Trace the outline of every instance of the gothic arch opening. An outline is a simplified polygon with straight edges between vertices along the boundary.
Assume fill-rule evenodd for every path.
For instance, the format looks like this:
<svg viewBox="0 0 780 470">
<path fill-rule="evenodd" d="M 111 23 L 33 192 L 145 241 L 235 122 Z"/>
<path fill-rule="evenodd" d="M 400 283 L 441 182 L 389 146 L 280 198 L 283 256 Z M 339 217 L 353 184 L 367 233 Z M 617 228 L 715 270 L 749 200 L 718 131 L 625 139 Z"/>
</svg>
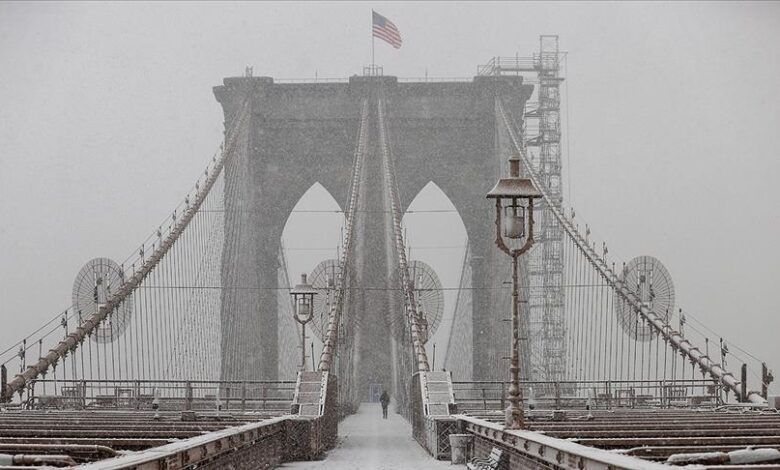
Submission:
<svg viewBox="0 0 780 470">
<path fill-rule="evenodd" d="M 431 181 L 419 191 L 407 208 L 402 223 L 405 228 L 410 261 L 419 260 L 429 265 L 437 273 L 443 289 L 444 309 L 439 327 L 426 344 L 429 360 L 436 370 L 441 370 L 445 365 L 445 355 L 449 349 L 457 303 L 465 301 L 463 296 L 471 295 L 469 290 L 460 290 L 462 269 L 467 250 L 468 240 L 467 231 L 460 214 L 453 203 L 440 187 Z M 470 354 L 470 339 L 467 345 Z M 472 287 L 468 281 L 466 287 Z"/>
<path fill-rule="evenodd" d="M 322 261 L 337 259 L 337 248 L 340 244 L 344 215 L 339 205 L 328 190 L 320 182 L 315 182 L 300 198 L 289 214 L 282 231 L 279 276 L 279 294 L 278 298 L 279 312 L 279 377 L 293 377 L 301 361 L 300 338 L 300 326 L 293 319 L 291 302 L 288 287 L 298 284 L 303 273 L 309 275 Z M 317 364 L 322 347 L 322 343 L 310 322 L 307 326 L 306 352 L 308 369 Z M 322 311 L 314 313 L 319 316 Z"/>
</svg>

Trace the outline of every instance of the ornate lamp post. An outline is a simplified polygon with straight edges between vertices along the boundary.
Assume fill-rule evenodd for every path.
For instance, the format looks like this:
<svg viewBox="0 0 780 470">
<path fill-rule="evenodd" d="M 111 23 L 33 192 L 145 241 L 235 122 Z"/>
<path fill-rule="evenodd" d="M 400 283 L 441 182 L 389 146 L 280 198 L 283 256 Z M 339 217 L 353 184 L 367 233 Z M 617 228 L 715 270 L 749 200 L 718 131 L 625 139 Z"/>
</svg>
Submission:
<svg viewBox="0 0 780 470">
<path fill-rule="evenodd" d="M 518 354 L 519 338 L 519 303 L 518 280 L 518 257 L 529 250 L 533 244 L 533 200 L 543 197 L 530 179 L 519 177 L 519 159 L 515 156 L 509 159 L 510 173 L 509 178 L 501 178 L 495 186 L 487 195 L 487 199 L 496 199 L 496 237 L 495 242 L 499 249 L 512 258 L 512 350 L 510 370 L 511 382 L 508 393 L 511 413 L 506 418 L 506 428 L 511 429 L 520 429 L 523 424 L 522 393 L 519 382 L 519 358 Z"/>
<path fill-rule="evenodd" d="M 317 292 L 307 281 L 307 274 L 301 274 L 301 283 L 295 286 L 290 293 L 293 299 L 294 307 L 293 315 L 295 320 L 302 325 L 301 347 L 302 353 L 300 371 L 306 371 L 306 324 L 313 319 L 314 309 L 314 296 Z"/>
</svg>

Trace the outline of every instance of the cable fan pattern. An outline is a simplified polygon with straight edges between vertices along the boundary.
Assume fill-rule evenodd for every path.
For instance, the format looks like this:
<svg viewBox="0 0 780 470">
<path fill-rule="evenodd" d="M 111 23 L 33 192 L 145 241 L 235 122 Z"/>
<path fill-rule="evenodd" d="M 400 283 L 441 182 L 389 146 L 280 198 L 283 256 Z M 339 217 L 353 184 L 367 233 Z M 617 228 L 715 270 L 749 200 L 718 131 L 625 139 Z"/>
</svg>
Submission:
<svg viewBox="0 0 780 470">
<path fill-rule="evenodd" d="M 418 309 L 427 327 L 426 341 L 432 337 L 441 323 L 444 309 L 444 299 L 442 287 L 440 280 L 438 276 L 431 266 L 419 260 L 412 260 L 409 266 L 409 274 L 414 283 L 416 294 L 416 299 L 419 305 Z"/>
<path fill-rule="evenodd" d="M 308 278 L 313 288 L 318 292 L 314 297 L 314 316 L 311 323 L 312 329 L 320 340 L 323 340 L 323 332 L 327 325 L 330 305 L 333 300 L 332 291 L 338 279 L 340 272 L 340 268 L 338 260 L 334 259 L 328 259 L 320 262 L 311 273 Z M 332 281 L 329 288 L 329 280 L 333 280 Z"/>
<path fill-rule="evenodd" d="M 72 300 L 81 318 L 86 318 L 97 312 L 99 306 L 106 303 L 125 281 L 123 270 L 115 261 L 107 258 L 94 258 L 86 263 L 81 269 L 77 275 L 73 285 Z M 115 308 L 97 328 L 91 336 L 93 340 L 99 343 L 110 343 L 119 337 L 126 329 L 133 310 L 132 297 L 128 297 L 125 301 Z"/>
<path fill-rule="evenodd" d="M 633 259 L 624 266 L 620 279 L 625 285 L 638 299 L 645 306 L 667 322 L 668 322 L 674 309 L 675 299 L 675 292 L 671 275 L 659 260 L 651 256 L 641 256 Z M 628 336 L 640 341 L 649 341 L 653 335 L 653 330 L 641 317 L 637 311 L 627 304 L 628 303 L 616 294 L 614 298 L 615 312 L 621 326 Z"/>
</svg>

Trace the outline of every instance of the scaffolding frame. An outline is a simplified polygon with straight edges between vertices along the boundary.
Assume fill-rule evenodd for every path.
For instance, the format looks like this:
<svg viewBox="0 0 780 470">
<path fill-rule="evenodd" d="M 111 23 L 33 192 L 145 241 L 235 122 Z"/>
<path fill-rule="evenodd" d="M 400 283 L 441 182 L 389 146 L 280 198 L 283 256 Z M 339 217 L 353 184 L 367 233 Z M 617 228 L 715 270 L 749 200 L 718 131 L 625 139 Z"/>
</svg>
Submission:
<svg viewBox="0 0 780 470">
<path fill-rule="evenodd" d="M 530 371 L 532 380 L 557 381 L 564 379 L 567 365 L 567 355 L 565 339 L 566 327 L 564 319 L 565 294 L 561 286 L 565 285 L 563 255 L 563 228 L 545 204 L 540 204 L 536 209 L 535 217 L 539 225 L 537 244 L 529 254 L 527 262 L 527 282 L 530 287 L 527 330 L 521 334 L 530 349 L 531 364 Z M 563 197 L 561 151 L 560 87 L 563 79 L 560 72 L 561 58 L 565 55 L 559 51 L 558 35 L 540 35 L 539 40 L 539 51 L 531 57 L 494 57 L 486 64 L 478 67 L 478 75 L 498 76 L 507 75 L 523 75 L 526 80 L 535 84 L 536 100 L 531 99 L 526 104 L 523 122 L 523 133 L 527 146 L 536 149 L 536 155 L 531 154 L 533 168 L 555 205 L 562 209 Z"/>
</svg>

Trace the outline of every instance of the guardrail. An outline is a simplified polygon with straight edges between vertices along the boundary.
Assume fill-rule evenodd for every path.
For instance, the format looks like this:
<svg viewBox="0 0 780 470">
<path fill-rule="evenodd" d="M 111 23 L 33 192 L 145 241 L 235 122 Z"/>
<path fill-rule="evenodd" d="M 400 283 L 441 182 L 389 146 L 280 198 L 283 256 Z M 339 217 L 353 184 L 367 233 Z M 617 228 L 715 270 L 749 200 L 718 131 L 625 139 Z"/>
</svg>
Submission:
<svg viewBox="0 0 780 470">
<path fill-rule="evenodd" d="M 637 458 L 618 454 L 605 450 L 585 446 L 566 440 L 550 437 L 536 432 L 520 430 L 506 430 L 504 426 L 464 415 L 453 416 L 467 433 L 474 435 L 475 441 L 474 449 L 477 457 L 486 457 L 493 447 L 499 448 L 508 455 L 508 463 L 505 468 L 511 469 L 532 468 L 548 468 L 577 470 L 588 469 L 621 469 L 644 470 L 666 469 L 670 467 L 660 464 L 641 460 Z"/>
<path fill-rule="evenodd" d="M 25 399 L 22 404 L 28 409 L 89 409 L 150 410 L 156 400 L 159 410 L 180 410 L 269 411 L 286 414 L 290 412 L 296 381 L 197 381 L 115 380 L 38 380 L 28 382 Z"/>
<path fill-rule="evenodd" d="M 87 464 L 79 468 L 96 470 L 189 468 L 210 469 L 224 468 L 247 469 L 266 468 L 280 464 L 291 455 L 289 436 L 291 417 L 286 416 L 217 431 L 166 445 L 102 461 Z"/>
<path fill-rule="evenodd" d="M 349 83 L 350 78 L 346 77 L 340 78 L 326 77 L 328 78 L 311 77 L 313 78 L 286 78 L 274 79 L 273 82 L 277 84 L 345 84 Z M 438 83 L 461 82 L 473 82 L 474 77 L 396 77 L 398 83 Z"/>
<path fill-rule="evenodd" d="M 714 407 L 722 404 L 717 386 L 710 380 L 651 380 L 617 381 L 613 380 L 595 381 L 521 381 L 525 406 L 540 408 L 609 409 L 624 407 L 636 408 L 641 407 Z M 495 381 L 452 381 L 458 411 L 481 410 L 504 410 L 508 405 L 507 393 L 510 382 Z"/>
</svg>

